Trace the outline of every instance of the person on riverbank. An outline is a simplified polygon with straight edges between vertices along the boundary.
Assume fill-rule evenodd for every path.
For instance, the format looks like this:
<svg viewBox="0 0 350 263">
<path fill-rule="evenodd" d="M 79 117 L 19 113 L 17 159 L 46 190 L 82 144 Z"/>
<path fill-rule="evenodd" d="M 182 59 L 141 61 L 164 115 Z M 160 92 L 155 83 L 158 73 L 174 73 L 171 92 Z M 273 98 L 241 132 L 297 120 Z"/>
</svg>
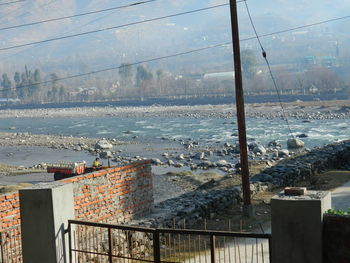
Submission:
<svg viewBox="0 0 350 263">
<path fill-rule="evenodd" d="M 101 167 L 103 165 L 100 163 L 100 159 L 97 157 L 93 162 L 92 167 L 94 168 L 92 169 L 97 169 Z"/>
</svg>

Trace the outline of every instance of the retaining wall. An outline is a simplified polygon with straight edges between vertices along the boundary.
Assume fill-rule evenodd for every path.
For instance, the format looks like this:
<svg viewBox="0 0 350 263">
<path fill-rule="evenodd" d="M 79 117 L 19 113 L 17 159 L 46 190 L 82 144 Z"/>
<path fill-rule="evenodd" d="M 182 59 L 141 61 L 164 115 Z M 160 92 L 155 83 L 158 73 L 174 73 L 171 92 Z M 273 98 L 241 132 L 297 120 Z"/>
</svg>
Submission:
<svg viewBox="0 0 350 263">
<path fill-rule="evenodd" d="M 331 144 L 325 146 L 321 148 L 316 148 L 308 153 L 288 159 L 281 161 L 276 165 L 263 171 L 259 174 L 256 175 L 251 178 L 251 183 L 261 182 L 266 183 L 270 183 L 276 186 L 293 186 L 298 182 L 311 179 L 316 174 L 329 169 L 350 169 L 350 141 L 348 140 L 339 143 Z"/>
</svg>

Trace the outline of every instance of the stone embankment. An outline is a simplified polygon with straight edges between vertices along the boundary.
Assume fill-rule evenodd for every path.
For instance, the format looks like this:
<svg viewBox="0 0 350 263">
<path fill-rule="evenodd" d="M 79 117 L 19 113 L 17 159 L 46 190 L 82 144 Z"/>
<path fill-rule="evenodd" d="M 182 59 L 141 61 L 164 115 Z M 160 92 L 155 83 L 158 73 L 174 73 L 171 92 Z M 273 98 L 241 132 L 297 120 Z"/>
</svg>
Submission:
<svg viewBox="0 0 350 263">
<path fill-rule="evenodd" d="M 266 169 L 262 172 L 254 176 L 251 180 L 253 183 L 260 182 L 271 184 L 275 186 L 293 186 L 298 182 L 311 179 L 316 174 L 329 169 L 350 169 L 350 141 L 344 141 L 336 144 L 330 144 L 320 148 L 313 148 L 310 152 L 291 158 L 280 161 L 274 166 Z"/>
<path fill-rule="evenodd" d="M 350 141 L 345 141 L 339 143 L 333 144 L 320 148 L 316 148 L 307 153 L 304 153 L 297 156 L 282 160 L 273 166 L 252 177 L 250 188 L 252 194 L 265 191 L 271 187 L 292 186 L 301 181 L 306 181 L 310 180 L 319 173 L 328 169 L 350 169 Z M 208 190 L 199 190 L 187 193 L 175 198 L 169 199 L 154 206 L 154 212 L 150 217 L 132 223 L 151 227 L 175 227 L 183 227 L 184 221 L 188 227 L 205 218 L 211 218 L 221 211 L 233 204 L 238 204 L 243 199 L 240 187 L 231 187 L 231 188 Z"/>
<path fill-rule="evenodd" d="M 178 197 L 166 200 L 155 205 L 151 216 L 131 223 L 149 227 L 162 228 L 168 228 L 175 227 L 179 228 L 188 227 L 205 218 L 209 218 L 212 219 L 217 213 L 234 204 L 237 204 L 241 201 L 240 188 L 229 188 L 227 189 L 221 189 L 208 192 L 206 191 L 195 191 L 186 193 Z"/>
</svg>

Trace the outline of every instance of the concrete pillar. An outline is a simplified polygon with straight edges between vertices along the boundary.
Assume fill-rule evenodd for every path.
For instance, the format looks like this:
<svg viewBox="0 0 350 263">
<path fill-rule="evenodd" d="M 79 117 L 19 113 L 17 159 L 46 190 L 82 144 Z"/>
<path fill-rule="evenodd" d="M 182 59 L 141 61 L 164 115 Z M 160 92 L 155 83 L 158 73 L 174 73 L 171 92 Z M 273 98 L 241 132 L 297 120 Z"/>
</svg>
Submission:
<svg viewBox="0 0 350 263">
<path fill-rule="evenodd" d="M 64 230 L 68 228 L 68 219 L 74 219 L 74 208 L 73 189 L 72 184 L 64 184 L 56 182 L 57 183 L 37 185 L 31 188 L 19 190 L 20 203 L 21 225 L 23 260 L 24 263 L 36 263 L 40 262 L 51 263 L 65 263 L 69 261 L 68 252 L 68 234 L 64 235 Z"/>
<path fill-rule="evenodd" d="M 324 212 L 331 208 L 331 195 L 329 192 L 309 191 L 305 195 L 297 196 L 287 196 L 282 192 L 271 199 L 271 213 L 272 235 L 272 262 L 279 263 L 296 263 L 322 263 L 322 224 Z"/>
</svg>

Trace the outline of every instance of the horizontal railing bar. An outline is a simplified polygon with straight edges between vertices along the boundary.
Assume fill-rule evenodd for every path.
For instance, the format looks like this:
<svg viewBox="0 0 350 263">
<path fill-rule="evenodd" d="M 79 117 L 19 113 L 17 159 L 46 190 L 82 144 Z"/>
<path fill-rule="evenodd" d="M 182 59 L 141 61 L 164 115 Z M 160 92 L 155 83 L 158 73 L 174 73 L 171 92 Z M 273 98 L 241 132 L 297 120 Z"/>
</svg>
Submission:
<svg viewBox="0 0 350 263">
<path fill-rule="evenodd" d="M 146 228 L 134 226 L 113 225 L 111 224 L 91 222 L 90 222 L 74 220 L 68 220 L 69 224 L 82 225 L 87 226 L 91 226 L 103 228 L 108 228 L 121 230 L 136 231 L 150 233 L 154 233 L 156 230 L 152 228 Z"/>
<path fill-rule="evenodd" d="M 141 261 L 146 262 L 154 262 L 154 260 L 149 260 L 138 258 L 129 257 L 113 255 L 114 254 L 110 255 L 114 258 L 118 258 L 125 259 Z M 87 254 L 97 255 L 104 256 L 109 256 L 109 254 L 102 253 L 96 252 L 87 251 L 81 250 L 74 249 L 70 250 L 73 252 L 77 252 Z M 162 263 L 174 263 L 172 262 L 165 262 L 165 261 Z"/>
<path fill-rule="evenodd" d="M 79 225 L 92 226 L 104 228 L 109 228 L 121 230 L 132 231 L 136 231 L 149 233 L 153 233 L 157 230 L 159 233 L 182 234 L 212 236 L 239 237 L 246 238 L 271 239 L 271 234 L 254 233 L 234 232 L 222 231 L 200 230 L 176 229 L 163 229 L 148 228 L 133 226 L 115 225 L 103 223 L 90 222 L 74 220 L 69 220 L 69 223 Z"/>
<path fill-rule="evenodd" d="M 76 252 L 90 254 L 104 256 L 108 256 L 108 254 L 97 252 L 85 251 L 83 250 L 71 249 L 72 252 Z"/>
<path fill-rule="evenodd" d="M 204 235 L 211 236 L 215 236 L 220 237 L 218 236 L 232 237 L 253 238 L 263 239 L 267 239 L 271 238 L 271 234 L 250 233 L 233 232 L 223 231 L 219 231 L 201 230 L 197 230 L 177 229 L 156 229 L 161 233 L 180 234 L 199 235 L 206 236 Z"/>
</svg>

